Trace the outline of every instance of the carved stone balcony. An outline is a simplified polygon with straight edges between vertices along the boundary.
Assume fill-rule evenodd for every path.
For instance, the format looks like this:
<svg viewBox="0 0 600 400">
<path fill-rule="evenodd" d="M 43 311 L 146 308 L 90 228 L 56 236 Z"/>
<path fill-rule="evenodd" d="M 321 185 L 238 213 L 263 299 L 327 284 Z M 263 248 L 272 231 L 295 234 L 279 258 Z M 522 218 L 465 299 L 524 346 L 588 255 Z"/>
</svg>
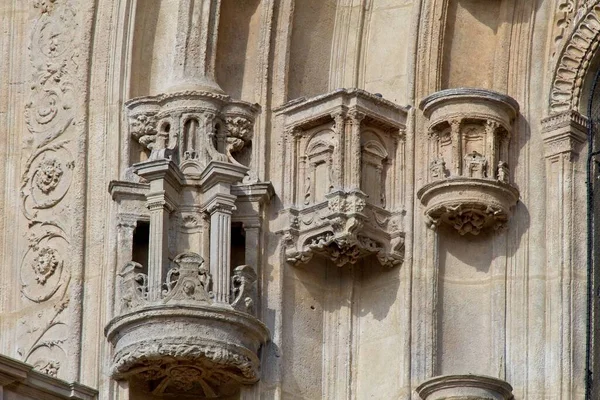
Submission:
<svg viewBox="0 0 600 400">
<path fill-rule="evenodd" d="M 125 266 L 119 274 L 118 308 L 104 332 L 114 347 L 112 375 L 115 379 L 135 382 L 135 390 L 162 396 L 193 396 L 205 398 L 233 395 L 241 386 L 260 380 L 258 350 L 269 338 L 269 331 L 257 317 L 259 305 L 256 292 L 257 276 L 255 269 L 260 262 L 263 206 L 272 195 L 272 186 L 267 182 L 259 182 L 255 174 L 251 173 L 249 155 L 242 150 L 251 142 L 256 105 L 232 100 L 224 94 L 192 91 L 133 99 L 126 104 L 129 131 L 127 137 L 133 157 L 123 181 L 111 182 L 110 190 L 115 201 L 118 220 L 117 235 L 117 267 Z M 147 224 L 146 265 L 131 261 L 141 250 L 135 248 L 134 232 L 142 224 Z M 241 225 L 242 248 L 232 249 L 232 222 Z M 232 267 L 232 256 L 235 252 L 237 260 L 251 264 Z"/>
<path fill-rule="evenodd" d="M 477 235 L 483 230 L 489 228 L 496 230 L 505 226 L 509 218 L 511 210 L 518 200 L 519 192 L 510 184 L 509 155 L 509 146 L 513 122 L 518 113 L 518 103 L 512 98 L 495 92 L 478 89 L 448 89 L 433 94 L 421 101 L 421 108 L 429 121 L 429 143 L 428 150 L 429 170 L 428 183 L 419 190 L 417 194 L 425 209 L 428 225 L 435 227 L 441 223 L 445 223 L 455 228 L 461 235 L 470 234 Z"/>
<path fill-rule="evenodd" d="M 449 399 L 472 400 L 511 400 L 514 398 L 512 392 L 513 388 L 506 382 L 496 378 L 486 376 L 470 375 L 448 375 L 435 377 L 421 384 L 416 390 L 422 400 L 444 400 Z"/>
<path fill-rule="evenodd" d="M 406 110 L 378 96 L 356 89 L 342 89 L 310 99 L 298 99 L 283 106 L 276 111 L 285 128 L 284 199 L 285 225 L 282 230 L 287 261 L 293 264 L 306 263 L 315 255 L 325 256 L 339 266 L 355 263 L 362 258 L 374 254 L 384 266 L 390 267 L 402 264 L 404 256 L 404 232 L 403 228 L 404 204 L 404 155 Z"/>
<path fill-rule="evenodd" d="M 110 322 L 106 329 L 106 335 L 115 348 L 112 372 L 114 378 L 145 382 L 152 394 L 193 394 L 209 397 L 232 394 L 240 385 L 255 383 L 259 378 L 259 360 L 256 353 L 269 336 L 267 328 L 253 316 L 256 299 L 256 274 L 251 266 L 244 265 L 236 268 L 231 281 L 231 303 L 227 304 L 216 302 L 212 290 L 212 277 L 202 258 L 194 253 L 184 253 L 176 257 L 166 276 L 165 282 L 158 288 L 154 287 L 140 264 L 133 262 L 127 263 L 120 275 L 120 314 Z"/>
</svg>

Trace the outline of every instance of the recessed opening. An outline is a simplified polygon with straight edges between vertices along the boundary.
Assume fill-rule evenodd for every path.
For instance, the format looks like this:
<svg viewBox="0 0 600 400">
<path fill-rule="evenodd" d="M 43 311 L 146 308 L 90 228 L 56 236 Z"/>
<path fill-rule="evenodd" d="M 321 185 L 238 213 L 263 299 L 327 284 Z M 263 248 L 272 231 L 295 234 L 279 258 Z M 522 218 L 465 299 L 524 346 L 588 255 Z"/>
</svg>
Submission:
<svg viewBox="0 0 600 400">
<path fill-rule="evenodd" d="M 245 264 L 245 246 L 246 248 L 245 233 L 243 227 L 241 223 L 232 223 L 231 232 L 231 267 L 234 268 L 240 265 Z"/>
<path fill-rule="evenodd" d="M 185 122 L 184 127 L 184 138 L 183 136 L 184 151 L 189 152 L 196 150 L 196 142 L 197 130 L 199 125 L 198 120 L 194 118 L 190 118 Z"/>
<path fill-rule="evenodd" d="M 148 263 L 149 247 L 150 225 L 149 221 L 138 221 L 135 229 L 133 234 L 132 255 L 132 260 L 138 263 L 147 268 Z"/>
</svg>

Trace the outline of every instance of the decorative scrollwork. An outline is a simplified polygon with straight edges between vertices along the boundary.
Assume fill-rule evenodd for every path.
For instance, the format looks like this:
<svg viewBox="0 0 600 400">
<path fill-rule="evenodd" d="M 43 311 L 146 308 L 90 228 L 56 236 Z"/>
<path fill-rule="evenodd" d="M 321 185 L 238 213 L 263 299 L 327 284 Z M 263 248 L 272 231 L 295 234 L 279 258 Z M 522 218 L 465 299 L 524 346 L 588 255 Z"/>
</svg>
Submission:
<svg viewBox="0 0 600 400">
<path fill-rule="evenodd" d="M 68 243 L 61 233 L 57 232 L 47 232 L 44 236 L 36 239 L 30 246 L 29 250 L 25 253 L 21 266 L 20 276 L 21 278 L 21 292 L 28 299 L 34 302 L 39 303 L 50 299 L 59 289 L 64 283 L 65 278 L 63 275 L 65 267 L 65 263 L 63 254 L 68 248 Z"/>
<path fill-rule="evenodd" d="M 71 154 L 64 146 L 64 143 L 58 143 L 45 148 L 33 156 L 25 173 L 23 178 L 21 194 L 25 214 L 29 219 L 33 219 L 37 214 L 37 210 L 41 210 L 50 208 L 56 205 L 64 198 L 70 187 L 72 179 L 74 164 Z"/>
<path fill-rule="evenodd" d="M 140 143 L 141 145 L 150 150 L 154 149 L 154 144 L 156 140 L 157 130 L 157 119 L 155 114 L 139 114 L 130 118 L 129 122 L 130 126 L 129 130 L 132 137 Z"/>
<path fill-rule="evenodd" d="M 121 279 L 120 288 L 121 312 L 125 312 L 138 307 L 144 304 L 147 298 L 148 286 L 148 282 L 147 275 L 141 272 L 143 269 L 142 265 L 136 262 L 130 261 L 123 268 L 119 275 Z"/>
<path fill-rule="evenodd" d="M 210 302 L 210 290 L 212 283 L 212 279 L 208 267 L 204 265 L 204 259 L 196 253 L 188 252 L 178 255 L 173 262 L 177 265 L 168 271 L 166 281 L 166 288 L 163 292 L 163 302 L 176 301 L 183 301 Z"/>
</svg>

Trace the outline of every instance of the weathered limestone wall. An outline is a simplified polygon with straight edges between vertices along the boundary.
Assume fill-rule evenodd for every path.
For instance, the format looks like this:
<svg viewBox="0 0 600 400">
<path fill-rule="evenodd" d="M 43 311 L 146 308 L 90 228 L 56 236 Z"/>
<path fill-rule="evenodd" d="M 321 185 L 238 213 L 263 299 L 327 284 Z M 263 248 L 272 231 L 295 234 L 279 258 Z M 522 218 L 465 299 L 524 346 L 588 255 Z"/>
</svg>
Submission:
<svg viewBox="0 0 600 400">
<path fill-rule="evenodd" d="M 101 400 L 151 398 L 140 389 L 109 378 L 114 350 L 103 334 L 105 326 L 118 315 L 118 275 L 126 259 L 123 237 L 132 234 L 136 222 L 120 218 L 124 208 L 110 197 L 109 181 L 129 179 L 127 167 L 148 157 L 130 135 L 124 102 L 137 97 L 166 93 L 173 88 L 182 42 L 179 27 L 187 6 L 191 13 L 210 12 L 218 34 L 206 51 L 213 57 L 215 85 L 233 99 L 258 104 L 252 140 L 246 147 L 242 162 L 251 170 L 250 180 L 272 183 L 275 195 L 257 219 L 241 221 L 246 237 L 245 261 L 258 272 L 257 318 L 268 326 L 272 340 L 261 349 L 261 380 L 231 397 L 242 399 L 419 399 L 415 388 L 435 375 L 484 374 L 510 383 L 515 399 L 582 399 L 584 390 L 586 314 L 585 111 L 590 78 L 600 63 L 595 49 L 600 32 L 599 1 L 553 0 L 210 0 L 6 0 L 0 6 L 0 63 L 0 191 L 0 333 L 0 353 L 24 361 L 45 373 L 97 389 Z M 418 104 L 433 92 L 462 87 L 493 90 L 512 97 L 520 107 L 508 133 L 506 178 L 501 178 L 495 162 L 486 178 L 504 179 L 518 190 L 519 199 L 502 230 L 462 235 L 446 223 L 433 229 L 416 192 L 429 183 L 436 155 L 431 150 L 431 122 Z M 311 154 L 294 154 L 321 124 L 327 138 L 347 137 L 343 150 L 333 144 L 322 153 L 344 154 L 341 165 L 324 167 L 344 186 L 361 185 L 361 171 L 353 175 L 367 137 L 383 137 L 387 174 L 394 182 L 374 184 L 368 189 L 382 187 L 379 206 L 391 214 L 375 213 L 363 225 L 379 223 L 388 235 L 393 221 L 402 237 L 401 263 L 384 268 L 373 251 L 341 267 L 314 244 L 307 259 L 292 266 L 288 232 L 313 225 L 306 214 L 290 223 L 288 209 L 309 208 L 311 181 L 305 179 Z M 363 116 L 318 98 L 307 112 L 291 110 L 305 98 L 324 95 L 341 88 L 359 88 L 376 95 L 365 99 L 383 115 L 388 100 L 396 104 L 401 124 L 362 109 Z M 472 124 L 480 115 L 468 114 L 484 100 L 464 106 L 464 120 Z M 208 252 L 199 234 L 195 243 L 175 248 Z M 188 39 L 193 41 L 206 32 L 195 25 Z M 351 150 L 353 136 L 358 140 L 357 153 Z M 325 221 L 331 202 L 321 212 Z M 359 133 L 364 127 L 380 133 Z M 453 129 L 451 120 L 440 131 Z M 390 219 L 377 223 L 378 214 Z"/>
</svg>

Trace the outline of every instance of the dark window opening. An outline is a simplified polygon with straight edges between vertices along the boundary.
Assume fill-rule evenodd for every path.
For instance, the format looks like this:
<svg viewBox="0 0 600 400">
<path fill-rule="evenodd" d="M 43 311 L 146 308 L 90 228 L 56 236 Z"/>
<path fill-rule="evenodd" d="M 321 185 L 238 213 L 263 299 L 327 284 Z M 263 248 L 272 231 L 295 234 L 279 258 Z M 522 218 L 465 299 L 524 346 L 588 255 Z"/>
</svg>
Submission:
<svg viewBox="0 0 600 400">
<path fill-rule="evenodd" d="M 132 260 L 142 265 L 146 270 L 148 265 L 149 249 L 150 223 L 147 221 L 138 221 L 135 229 L 133 234 L 132 255 Z"/>
</svg>

